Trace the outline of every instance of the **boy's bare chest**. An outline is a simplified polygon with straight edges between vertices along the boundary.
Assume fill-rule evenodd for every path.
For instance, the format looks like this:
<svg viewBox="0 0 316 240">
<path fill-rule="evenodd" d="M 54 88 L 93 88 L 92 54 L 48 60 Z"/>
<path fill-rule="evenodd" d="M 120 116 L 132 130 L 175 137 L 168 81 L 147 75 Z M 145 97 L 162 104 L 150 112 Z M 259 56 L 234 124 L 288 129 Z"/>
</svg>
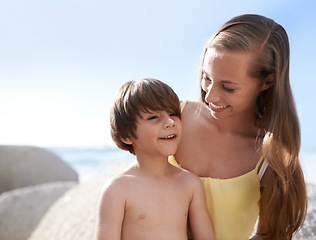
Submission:
<svg viewBox="0 0 316 240">
<path fill-rule="evenodd" d="M 182 222 L 187 220 L 188 208 L 191 200 L 191 196 L 185 188 L 180 183 L 167 185 L 140 184 L 136 187 L 128 190 L 130 194 L 127 198 L 125 210 L 125 220 L 137 224 L 146 225 L 146 227 L 156 227 L 162 224 L 167 225 L 175 221 L 178 222 Z"/>
</svg>

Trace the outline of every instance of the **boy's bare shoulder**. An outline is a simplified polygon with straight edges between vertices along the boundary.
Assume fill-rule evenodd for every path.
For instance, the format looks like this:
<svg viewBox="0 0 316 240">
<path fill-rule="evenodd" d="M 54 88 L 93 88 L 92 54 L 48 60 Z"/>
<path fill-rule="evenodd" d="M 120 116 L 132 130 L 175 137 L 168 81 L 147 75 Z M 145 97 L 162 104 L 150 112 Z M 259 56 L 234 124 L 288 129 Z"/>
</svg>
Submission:
<svg viewBox="0 0 316 240">
<path fill-rule="evenodd" d="M 182 183 L 188 184 L 193 186 L 193 187 L 197 184 L 201 184 L 201 179 L 199 177 L 192 173 L 187 170 L 173 166 L 178 174 L 178 178 L 182 178 L 178 180 L 179 181 L 181 180 Z"/>
<path fill-rule="evenodd" d="M 135 178 L 135 176 L 133 173 L 133 167 L 131 167 L 115 175 L 107 180 L 104 184 L 102 188 L 102 192 L 116 191 L 120 191 L 124 189 L 122 188 L 127 188 L 133 178 Z"/>
</svg>

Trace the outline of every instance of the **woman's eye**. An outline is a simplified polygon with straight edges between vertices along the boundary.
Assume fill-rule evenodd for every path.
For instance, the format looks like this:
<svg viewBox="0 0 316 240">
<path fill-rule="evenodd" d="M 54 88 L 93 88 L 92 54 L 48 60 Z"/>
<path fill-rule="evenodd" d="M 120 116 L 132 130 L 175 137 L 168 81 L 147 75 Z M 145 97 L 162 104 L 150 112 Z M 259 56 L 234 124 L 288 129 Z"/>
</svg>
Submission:
<svg viewBox="0 0 316 240">
<path fill-rule="evenodd" d="M 212 82 L 212 80 L 211 79 L 206 77 L 207 76 L 203 76 L 203 81 Z"/>
<path fill-rule="evenodd" d="M 225 87 L 225 85 L 222 86 L 225 91 L 229 92 L 233 92 L 236 90 L 234 89 L 233 89 Z"/>
</svg>

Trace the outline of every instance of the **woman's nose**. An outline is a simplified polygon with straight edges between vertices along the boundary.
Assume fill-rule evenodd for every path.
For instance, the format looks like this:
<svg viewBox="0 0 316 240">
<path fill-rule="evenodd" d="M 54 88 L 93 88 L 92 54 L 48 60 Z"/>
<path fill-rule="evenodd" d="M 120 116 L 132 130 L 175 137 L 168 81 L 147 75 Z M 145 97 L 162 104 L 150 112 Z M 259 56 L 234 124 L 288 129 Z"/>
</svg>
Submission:
<svg viewBox="0 0 316 240">
<path fill-rule="evenodd" d="M 205 101 L 208 103 L 217 101 L 218 95 L 216 88 L 217 87 L 213 85 L 215 84 L 210 84 L 207 88 L 206 90 Z"/>
</svg>

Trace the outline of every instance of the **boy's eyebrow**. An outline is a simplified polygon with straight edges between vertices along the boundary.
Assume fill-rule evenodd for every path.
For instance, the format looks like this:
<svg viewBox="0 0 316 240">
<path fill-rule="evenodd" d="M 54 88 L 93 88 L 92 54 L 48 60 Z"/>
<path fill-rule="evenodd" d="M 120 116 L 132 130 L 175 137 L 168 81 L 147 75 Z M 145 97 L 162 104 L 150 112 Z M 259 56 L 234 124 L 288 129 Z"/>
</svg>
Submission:
<svg viewBox="0 0 316 240">
<path fill-rule="evenodd" d="M 221 80 L 218 82 L 222 83 L 231 84 L 238 85 L 240 84 L 227 80 Z M 203 74 L 205 74 L 209 79 L 210 77 L 209 76 L 203 68 L 201 68 Z"/>
</svg>

